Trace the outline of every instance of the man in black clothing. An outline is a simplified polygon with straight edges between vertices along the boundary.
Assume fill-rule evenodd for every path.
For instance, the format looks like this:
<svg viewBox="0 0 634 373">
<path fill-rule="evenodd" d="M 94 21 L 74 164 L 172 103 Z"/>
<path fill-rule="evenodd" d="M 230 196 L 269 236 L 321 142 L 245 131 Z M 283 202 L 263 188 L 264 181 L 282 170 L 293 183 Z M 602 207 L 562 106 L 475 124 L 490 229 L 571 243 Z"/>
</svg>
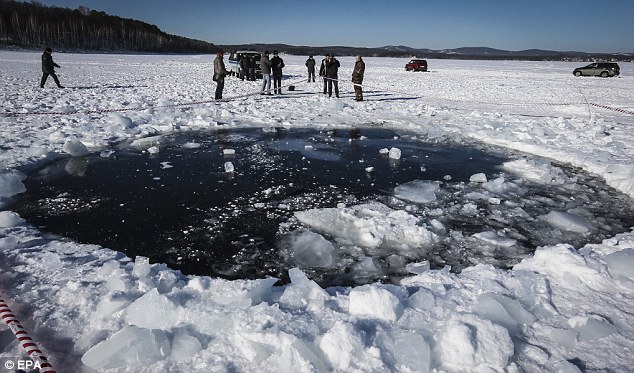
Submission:
<svg viewBox="0 0 634 373">
<path fill-rule="evenodd" d="M 277 50 L 273 51 L 274 56 L 271 60 L 273 77 L 274 85 L 274 94 L 281 94 L 282 92 L 281 86 L 282 74 L 282 70 L 285 66 L 283 60 L 279 56 Z"/>
<path fill-rule="evenodd" d="M 330 54 L 326 59 L 325 66 L 325 79 L 327 80 L 328 92 L 329 97 L 332 97 L 332 89 L 334 83 L 335 93 L 336 97 L 339 98 L 338 79 L 338 69 L 340 65 L 339 61 L 334 57 L 334 54 Z"/>
<path fill-rule="evenodd" d="M 55 67 L 60 68 L 60 66 L 55 63 L 52 58 L 52 49 L 49 47 L 47 47 L 41 57 L 42 63 L 42 71 L 43 73 L 40 84 L 40 88 L 44 88 L 46 82 L 49 75 L 51 75 L 59 88 L 65 88 L 61 84 L 54 70 Z"/>
<path fill-rule="evenodd" d="M 316 63 L 315 60 L 312 55 L 310 55 L 305 64 L 308 70 L 308 81 L 310 84 L 311 80 L 311 75 L 312 77 L 312 82 L 315 82 L 315 67 Z"/>
</svg>

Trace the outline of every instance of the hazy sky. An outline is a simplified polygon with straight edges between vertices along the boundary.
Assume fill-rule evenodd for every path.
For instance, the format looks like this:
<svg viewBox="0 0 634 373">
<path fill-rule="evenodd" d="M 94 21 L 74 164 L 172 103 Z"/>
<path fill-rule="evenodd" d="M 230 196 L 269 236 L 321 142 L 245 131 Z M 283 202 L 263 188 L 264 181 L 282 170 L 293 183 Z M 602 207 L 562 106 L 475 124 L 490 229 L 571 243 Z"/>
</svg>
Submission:
<svg viewBox="0 0 634 373">
<path fill-rule="evenodd" d="M 389 45 L 404 45 L 416 48 L 444 49 L 463 47 L 489 47 L 508 50 L 541 49 L 564 51 L 603 52 L 634 52 L 634 0 L 539 0 L 527 1 L 505 0 L 386 0 L 292 1 L 257 0 L 38 0 L 43 4 L 75 9 L 82 4 L 91 9 L 126 18 L 131 18 L 154 24 L 167 33 L 203 40 L 216 44 L 283 43 L 292 45 L 378 47 Z"/>
</svg>

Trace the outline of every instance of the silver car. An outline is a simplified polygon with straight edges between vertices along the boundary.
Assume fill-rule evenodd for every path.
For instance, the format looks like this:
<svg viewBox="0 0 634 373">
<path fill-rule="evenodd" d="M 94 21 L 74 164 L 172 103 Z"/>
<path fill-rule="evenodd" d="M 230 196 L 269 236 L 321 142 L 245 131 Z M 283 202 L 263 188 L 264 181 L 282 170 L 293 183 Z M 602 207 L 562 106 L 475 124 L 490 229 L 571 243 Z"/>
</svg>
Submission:
<svg viewBox="0 0 634 373">
<path fill-rule="evenodd" d="M 620 73 L 620 68 L 617 63 L 609 62 L 596 62 L 588 65 L 584 67 L 578 68 L 573 71 L 574 76 L 594 76 L 607 77 L 618 76 Z"/>
</svg>

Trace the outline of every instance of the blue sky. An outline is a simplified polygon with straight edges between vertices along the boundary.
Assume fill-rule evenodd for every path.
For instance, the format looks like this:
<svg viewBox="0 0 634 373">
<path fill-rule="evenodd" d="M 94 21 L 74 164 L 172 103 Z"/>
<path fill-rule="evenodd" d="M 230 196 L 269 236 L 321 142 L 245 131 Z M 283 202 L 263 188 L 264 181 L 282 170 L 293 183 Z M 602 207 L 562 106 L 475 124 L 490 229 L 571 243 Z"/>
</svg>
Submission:
<svg viewBox="0 0 634 373">
<path fill-rule="evenodd" d="M 39 0 L 43 4 L 75 9 L 81 5 L 117 16 L 136 19 L 156 25 L 165 32 L 219 44 L 282 43 L 293 45 L 379 47 L 389 45 L 404 45 L 417 48 L 444 49 L 463 47 L 489 47 L 508 50 L 542 49 L 564 51 L 603 52 L 634 52 L 634 0 L 540 0 L 526 1 L 504 0 L 381 0 L 298 1 L 246 0 Z"/>
</svg>

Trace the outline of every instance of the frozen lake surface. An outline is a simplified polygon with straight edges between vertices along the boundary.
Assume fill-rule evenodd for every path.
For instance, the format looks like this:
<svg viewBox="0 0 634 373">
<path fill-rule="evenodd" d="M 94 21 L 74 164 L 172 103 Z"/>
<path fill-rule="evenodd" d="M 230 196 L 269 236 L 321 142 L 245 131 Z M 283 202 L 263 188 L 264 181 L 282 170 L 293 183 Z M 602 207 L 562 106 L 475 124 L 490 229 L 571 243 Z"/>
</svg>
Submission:
<svg viewBox="0 0 634 373">
<path fill-rule="evenodd" d="M 355 57 L 340 57 L 341 100 L 322 95 L 320 83 L 305 83 L 305 56 L 285 56 L 284 84 L 297 87 L 278 96 L 259 96 L 259 83 L 227 78 L 223 102 L 213 102 L 212 56 L 81 54 L 55 53 L 58 74 L 66 89 L 39 88 L 41 51 L 0 51 L 0 208 L 0 294 L 58 371 L 176 372 L 537 372 L 630 371 L 634 344 L 634 238 L 631 221 L 634 192 L 634 63 L 622 63 L 619 78 L 576 78 L 571 72 L 584 64 L 566 62 L 429 60 L 429 73 L 404 72 L 408 58 L 365 58 L 364 102 L 355 102 L 350 78 Z M 263 233 L 244 237 L 228 228 L 265 214 L 276 238 L 268 253 L 279 260 L 274 268 L 291 268 L 282 276 L 270 277 L 268 269 L 245 274 L 259 278 L 231 280 L 253 252 L 266 243 Z M 230 252 L 242 243 L 246 246 L 217 269 L 223 276 L 183 275 L 177 267 L 210 261 L 202 250 L 187 250 L 187 238 L 232 237 Z M 47 207 L 59 219 L 110 234 L 114 226 L 130 237 L 112 245 L 98 245 L 97 235 L 84 239 L 65 239 L 37 219 Z M 459 175 L 454 164 L 445 171 L 419 157 L 448 146 L 502 158 Z M 0 339 L 0 359 L 24 356 L 19 343 L 5 327 Z M 153 251 L 147 241 L 173 244 L 163 262 L 132 253 Z M 226 206 L 195 206 L 203 194 L 226 199 Z M 39 189 L 30 208 L 14 212 L 24 194 Z M 167 227 L 149 238 L 135 230 L 155 224 Z M 271 184 L 237 187 L 237 183 L 268 176 Z M 107 204 L 121 217 L 92 217 Z M 389 150 L 394 143 L 402 147 L 399 162 L 390 162 Z M 186 167 L 184 158 L 200 156 L 205 161 Z M 156 223 L 152 211 L 171 204 Z M 241 189 L 255 190 L 252 194 L 234 198 Z M 102 184 L 117 186 L 109 196 Z M 366 284 L 351 286 L 319 286 L 339 283 Z M 323 177 L 340 183 L 318 184 Z M 75 189 L 55 185 L 72 181 Z"/>
</svg>

